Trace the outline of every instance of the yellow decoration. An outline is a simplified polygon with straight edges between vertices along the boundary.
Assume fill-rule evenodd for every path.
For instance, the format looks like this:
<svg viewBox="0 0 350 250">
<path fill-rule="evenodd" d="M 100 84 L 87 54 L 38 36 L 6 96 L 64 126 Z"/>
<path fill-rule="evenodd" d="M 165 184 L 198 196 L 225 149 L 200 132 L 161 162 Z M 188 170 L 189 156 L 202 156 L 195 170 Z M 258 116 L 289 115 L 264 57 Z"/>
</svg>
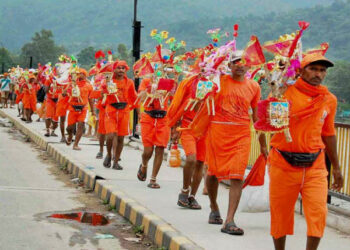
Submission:
<svg viewBox="0 0 350 250">
<path fill-rule="evenodd" d="M 155 36 L 157 34 L 158 30 L 157 29 L 153 29 L 150 34 L 151 37 Z"/>
<path fill-rule="evenodd" d="M 169 38 L 166 42 L 166 44 L 167 44 L 175 42 L 175 38 L 173 37 Z"/>
<path fill-rule="evenodd" d="M 169 38 L 168 37 L 169 32 L 165 31 L 163 31 L 160 33 L 162 38 L 165 39 Z"/>
</svg>

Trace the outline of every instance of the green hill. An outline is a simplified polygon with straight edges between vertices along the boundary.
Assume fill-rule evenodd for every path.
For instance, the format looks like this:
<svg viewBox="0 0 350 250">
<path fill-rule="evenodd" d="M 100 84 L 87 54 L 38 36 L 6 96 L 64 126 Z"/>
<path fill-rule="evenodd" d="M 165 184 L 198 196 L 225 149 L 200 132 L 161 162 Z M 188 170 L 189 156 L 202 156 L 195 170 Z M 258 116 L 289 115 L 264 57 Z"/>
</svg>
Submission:
<svg viewBox="0 0 350 250">
<path fill-rule="evenodd" d="M 133 0 L 61 0 L 57 1 L 51 0 L 0 0 L 0 44 L 12 50 L 19 50 L 24 43 L 28 42 L 35 32 L 45 28 L 53 31 L 57 43 L 62 44 L 71 52 L 77 52 L 81 49 L 90 46 L 100 47 L 105 46 L 111 46 L 121 43 L 131 44 L 131 26 L 133 15 Z M 202 39 L 206 29 L 196 30 L 195 27 L 206 27 L 210 28 L 220 26 L 224 23 L 229 28 L 238 18 L 250 15 L 258 17 L 274 13 L 287 13 L 297 8 L 331 4 L 334 0 L 263 0 L 251 0 L 247 1 L 237 0 L 139 0 L 138 15 L 144 26 L 143 30 L 145 46 L 150 48 L 149 30 L 158 27 L 163 27 L 176 35 L 180 35 L 192 44 L 192 38 L 194 34 L 200 34 Z M 195 39 L 192 45 L 197 46 L 204 44 Z M 296 20 L 292 20 L 289 26 L 294 24 Z M 282 22 L 280 26 L 286 26 Z"/>
</svg>

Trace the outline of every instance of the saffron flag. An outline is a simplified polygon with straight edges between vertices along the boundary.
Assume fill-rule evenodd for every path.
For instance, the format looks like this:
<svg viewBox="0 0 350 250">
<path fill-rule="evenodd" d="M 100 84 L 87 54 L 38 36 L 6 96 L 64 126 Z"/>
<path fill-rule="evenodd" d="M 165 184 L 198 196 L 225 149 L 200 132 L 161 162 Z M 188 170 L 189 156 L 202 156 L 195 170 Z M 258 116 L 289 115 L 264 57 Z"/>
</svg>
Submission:
<svg viewBox="0 0 350 250">
<path fill-rule="evenodd" d="M 264 155 L 262 154 L 260 154 L 254 165 L 250 171 L 246 179 L 245 180 L 242 188 L 244 188 L 249 185 L 252 186 L 260 186 L 264 185 L 264 181 L 266 164 L 266 159 Z"/>
<path fill-rule="evenodd" d="M 256 36 L 252 36 L 245 49 L 242 56 L 242 63 L 247 66 L 257 66 L 265 63 L 265 59 L 261 46 L 257 37 Z"/>
</svg>

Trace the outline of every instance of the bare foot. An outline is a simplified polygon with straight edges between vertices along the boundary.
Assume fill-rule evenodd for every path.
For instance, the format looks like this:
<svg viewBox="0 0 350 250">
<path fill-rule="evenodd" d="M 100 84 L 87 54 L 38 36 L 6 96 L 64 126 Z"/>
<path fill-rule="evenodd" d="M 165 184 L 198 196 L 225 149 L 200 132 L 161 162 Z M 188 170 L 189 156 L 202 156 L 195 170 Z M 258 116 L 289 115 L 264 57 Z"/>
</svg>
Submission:
<svg viewBox="0 0 350 250">
<path fill-rule="evenodd" d="M 73 150 L 75 150 L 80 151 L 81 149 L 79 146 L 75 145 L 73 146 Z"/>
<path fill-rule="evenodd" d="M 70 135 L 69 133 L 67 140 L 66 139 L 66 144 L 69 146 L 72 142 L 72 140 L 73 134 Z"/>
</svg>

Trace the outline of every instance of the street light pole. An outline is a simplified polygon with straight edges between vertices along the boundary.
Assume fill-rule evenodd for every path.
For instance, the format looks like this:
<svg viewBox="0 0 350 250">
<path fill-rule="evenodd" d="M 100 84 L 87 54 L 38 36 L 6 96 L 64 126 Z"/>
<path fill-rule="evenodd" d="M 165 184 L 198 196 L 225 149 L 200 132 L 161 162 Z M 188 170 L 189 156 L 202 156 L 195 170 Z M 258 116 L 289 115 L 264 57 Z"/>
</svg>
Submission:
<svg viewBox="0 0 350 250">
<path fill-rule="evenodd" d="M 133 52 L 134 62 L 138 61 L 140 59 L 140 55 L 141 49 L 140 51 L 141 37 L 141 30 L 142 26 L 141 25 L 141 21 L 137 21 L 137 0 L 134 0 L 134 11 L 133 30 Z M 135 138 L 139 138 L 139 137 L 136 133 L 136 128 L 138 121 L 138 117 L 137 112 L 138 111 L 134 110 L 133 115 L 133 128 L 132 133 Z M 140 80 L 139 78 L 135 78 L 135 87 L 136 91 L 138 91 Z"/>
</svg>

